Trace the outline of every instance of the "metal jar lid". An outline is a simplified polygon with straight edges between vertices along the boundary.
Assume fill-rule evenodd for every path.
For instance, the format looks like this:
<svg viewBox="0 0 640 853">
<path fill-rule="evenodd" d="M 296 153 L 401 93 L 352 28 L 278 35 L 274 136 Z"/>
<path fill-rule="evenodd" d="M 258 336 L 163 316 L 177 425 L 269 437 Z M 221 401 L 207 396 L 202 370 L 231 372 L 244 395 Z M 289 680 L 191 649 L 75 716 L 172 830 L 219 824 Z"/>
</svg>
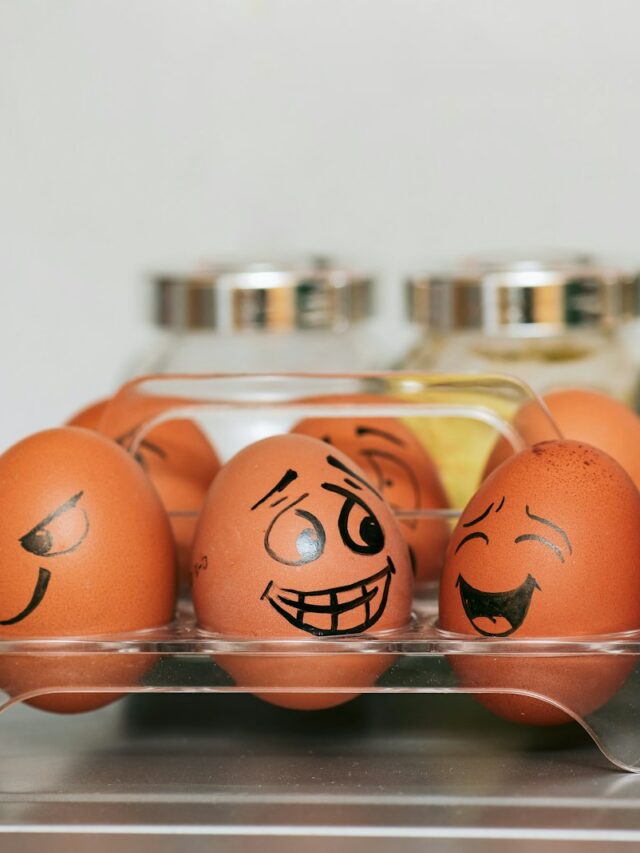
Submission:
<svg viewBox="0 0 640 853">
<path fill-rule="evenodd" d="M 618 271 L 587 264 L 548 264 L 532 261 L 522 261 L 503 266 L 470 267 L 454 273 L 417 275 L 407 281 L 407 311 L 410 319 L 438 332 L 448 332 L 460 330 L 478 330 L 489 336 L 517 338 L 552 337 L 580 327 L 612 328 L 621 315 L 621 292 L 624 276 Z"/>
<path fill-rule="evenodd" d="M 262 263 L 219 265 L 191 274 L 161 274 L 153 277 L 154 295 L 154 322 L 158 325 L 176 330 L 211 330 L 233 332 L 252 330 L 267 332 L 320 329 L 344 330 L 347 326 L 371 315 L 373 308 L 373 279 L 347 269 L 318 262 L 298 267 L 284 264 Z"/>
</svg>

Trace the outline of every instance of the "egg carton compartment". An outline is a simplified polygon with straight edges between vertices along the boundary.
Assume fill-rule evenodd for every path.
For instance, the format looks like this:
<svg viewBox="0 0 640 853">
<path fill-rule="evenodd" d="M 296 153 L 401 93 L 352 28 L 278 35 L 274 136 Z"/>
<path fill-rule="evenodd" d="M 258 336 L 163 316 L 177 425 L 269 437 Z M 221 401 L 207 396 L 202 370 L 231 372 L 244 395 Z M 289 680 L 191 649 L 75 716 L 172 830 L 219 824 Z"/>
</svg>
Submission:
<svg viewBox="0 0 640 853">
<path fill-rule="evenodd" d="M 640 704 L 640 631 L 602 636 L 532 639 L 445 633 L 437 623 L 437 582 L 432 577 L 417 584 L 412 622 L 402 628 L 377 630 L 371 615 L 392 574 L 378 570 L 354 583 L 299 594 L 296 607 L 287 601 L 287 622 L 300 630 L 300 636 L 261 636 L 259 624 L 240 634 L 207 632 L 196 624 L 188 588 L 183 586 L 176 622 L 168 626 L 129 633 L 79 637 L 11 637 L 0 632 L 0 682 L 4 696 L 0 711 L 22 701 L 51 710 L 86 710 L 130 692 L 251 693 L 290 707 L 330 707 L 361 693 L 471 693 L 497 713 L 515 720 L 526 709 L 534 714 L 541 703 L 555 711 L 545 721 L 577 720 L 612 764 L 629 771 L 640 771 L 640 735 L 636 734 Z M 393 507 L 401 523 L 417 531 L 444 525 L 450 529 L 479 482 L 498 440 L 513 451 L 562 436 L 542 401 L 524 384 L 508 376 L 458 376 L 409 373 L 361 375 L 214 375 L 141 378 L 125 385 L 106 406 L 97 429 L 118 441 L 144 466 L 164 453 L 153 432 L 163 425 L 190 420 L 207 436 L 222 463 L 255 441 L 287 433 L 302 421 L 351 422 L 355 419 L 398 421 L 425 446 L 435 463 L 447 497 L 438 505 Z M 375 485 L 394 506 L 387 493 L 402 476 L 411 484 L 412 471 L 390 436 L 377 435 L 375 446 L 368 445 L 365 429 L 361 451 Z M 255 600 L 282 605 L 291 591 L 274 577 L 267 577 Z M 355 610 L 354 602 L 367 616 L 357 631 L 341 628 L 339 613 Z M 197 506 L 168 507 L 172 521 L 195 525 Z M 263 483 L 247 482 L 247 513 L 270 490 Z M 209 568 L 195 554 L 188 565 L 192 579 Z M 528 405 L 531 417 L 516 417 Z M 315 614 L 327 610 L 326 624 Z"/>
</svg>

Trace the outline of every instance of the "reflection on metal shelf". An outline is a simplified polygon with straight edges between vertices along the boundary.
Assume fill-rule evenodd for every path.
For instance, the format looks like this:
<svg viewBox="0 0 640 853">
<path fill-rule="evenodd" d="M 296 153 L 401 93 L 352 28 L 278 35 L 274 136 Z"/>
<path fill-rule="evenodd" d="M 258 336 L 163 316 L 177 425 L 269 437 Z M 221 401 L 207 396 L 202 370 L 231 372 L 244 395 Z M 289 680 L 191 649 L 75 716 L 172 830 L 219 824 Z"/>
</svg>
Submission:
<svg viewBox="0 0 640 853">
<path fill-rule="evenodd" d="M 549 730 L 525 728 L 498 721 L 467 696 L 378 695 L 362 697 L 342 707 L 316 713 L 289 712 L 244 695 L 175 695 L 137 696 L 87 716 L 53 717 L 25 708 L 12 708 L 3 718 L 0 733 L 0 848 L 55 853 L 76 849 L 142 851 L 197 851 L 215 849 L 253 851 L 297 850 L 304 835 L 306 851 L 369 851 L 392 849 L 412 853 L 429 845 L 429 850 L 507 850 L 520 838 L 519 849 L 605 850 L 613 841 L 640 843 L 640 777 L 613 772 L 576 724 Z"/>
</svg>

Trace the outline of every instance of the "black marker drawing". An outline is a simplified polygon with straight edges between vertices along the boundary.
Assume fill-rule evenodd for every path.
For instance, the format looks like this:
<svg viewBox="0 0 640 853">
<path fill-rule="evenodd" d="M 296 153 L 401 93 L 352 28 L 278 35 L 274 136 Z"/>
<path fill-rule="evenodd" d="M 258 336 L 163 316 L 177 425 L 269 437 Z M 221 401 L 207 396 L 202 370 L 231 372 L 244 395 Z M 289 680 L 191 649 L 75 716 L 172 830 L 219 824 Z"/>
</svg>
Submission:
<svg viewBox="0 0 640 853">
<path fill-rule="evenodd" d="M 357 436 L 370 435 L 377 436 L 397 445 L 403 447 L 407 444 L 400 438 L 382 429 L 362 425 L 356 427 L 355 432 Z"/>
<path fill-rule="evenodd" d="M 50 580 L 51 574 L 47 569 L 40 567 L 36 584 L 30 600 L 26 607 L 16 615 L 10 618 L 0 621 L 0 626 L 7 626 L 15 624 L 21 621 L 32 613 L 38 606 L 44 597 Z"/>
<path fill-rule="evenodd" d="M 196 579 L 201 572 L 207 570 L 208 566 L 208 555 L 203 555 L 200 561 L 193 564 L 192 569 L 192 574 Z"/>
<path fill-rule="evenodd" d="M 528 612 L 534 590 L 540 588 L 534 577 L 530 573 L 523 583 L 517 588 L 503 592 L 485 592 L 475 588 L 465 581 L 463 577 L 459 575 L 455 586 L 459 587 L 462 605 L 468 619 L 476 632 L 484 636 L 501 637 L 508 637 L 521 626 Z M 490 631 L 479 626 L 475 621 L 482 618 L 496 625 L 498 618 L 508 621 L 510 627 L 505 630 Z"/>
<path fill-rule="evenodd" d="M 505 497 L 503 496 L 498 506 L 495 511 L 497 513 L 496 514 L 500 512 L 504 505 L 505 501 Z"/>
<path fill-rule="evenodd" d="M 492 510 L 494 503 L 492 502 L 480 515 L 473 519 L 467 522 L 462 524 L 462 527 L 467 528 L 475 525 L 484 520 Z"/>
<path fill-rule="evenodd" d="M 321 487 L 327 491 L 341 495 L 345 500 L 340 512 L 338 520 L 338 528 L 343 542 L 349 549 L 355 553 L 366 555 L 373 555 L 379 553 L 384 546 L 385 541 L 384 532 L 378 520 L 371 509 L 362 498 L 349 490 L 337 484 L 324 482 Z M 357 506 L 365 514 L 360 519 L 357 531 L 353 530 L 352 514 Z M 360 541 L 356 540 L 355 536 L 359 537 Z"/>
<path fill-rule="evenodd" d="M 356 480 L 375 494 L 378 498 L 382 499 L 382 496 L 379 491 L 372 486 L 369 482 L 352 470 L 336 458 L 331 455 L 327 457 L 327 462 L 333 467 L 339 470 L 344 474 Z"/>
<path fill-rule="evenodd" d="M 546 518 L 533 514 L 530 510 L 527 504 L 524 510 L 529 518 L 537 522 L 547 526 L 552 529 L 560 535 L 566 543 L 569 553 L 572 554 L 572 545 L 566 532 L 558 525 Z"/>
<path fill-rule="evenodd" d="M 156 455 L 159 459 L 166 460 L 168 455 L 166 451 L 162 447 L 146 438 L 143 438 L 140 442 L 136 451 L 133 455 L 135 459 L 146 472 L 147 468 L 147 462 L 141 451 L 144 449 Z M 144 425 L 143 421 L 130 429 L 121 435 L 115 438 L 115 441 L 126 450 L 130 450 L 134 438 L 138 431 Z"/>
<path fill-rule="evenodd" d="M 542 544 L 553 552 L 562 563 L 565 562 L 564 557 L 560 548 L 545 537 L 535 534 L 523 534 L 516 537 L 514 541 L 516 544 L 527 541 L 534 541 Z"/>
<path fill-rule="evenodd" d="M 251 507 L 252 512 L 258 507 L 274 495 L 282 491 L 292 482 L 298 477 L 297 472 L 289 468 L 283 476 L 274 487 Z"/>
<path fill-rule="evenodd" d="M 87 536 L 90 527 L 88 515 L 85 510 L 80 507 L 75 507 L 85 492 L 80 491 L 46 517 L 27 533 L 18 539 L 24 549 L 35 555 L 51 558 L 71 553 L 79 547 Z M 69 546 L 60 550 L 55 550 L 55 536 L 48 528 L 56 519 L 66 513 L 76 509 L 83 515 L 84 527 L 76 542 Z"/>
<path fill-rule="evenodd" d="M 265 600 L 292 625 L 299 629 L 316 636 L 335 636 L 360 633 L 365 631 L 376 623 L 383 613 L 386 605 L 392 576 L 396 571 L 392 560 L 388 556 L 386 566 L 374 574 L 352 584 L 315 591 L 280 588 L 270 581 L 260 598 Z M 356 609 L 361 609 L 361 620 L 355 625 L 343 626 L 345 613 L 351 616 Z M 313 623 L 314 617 L 328 616 L 330 620 L 330 627 L 319 627 Z M 353 593 L 357 591 L 362 593 L 354 598 Z"/>
<path fill-rule="evenodd" d="M 471 541 L 475 539 L 479 539 L 483 541 L 487 544 L 489 543 L 489 539 L 487 535 L 483 532 L 479 531 L 474 532 L 466 535 L 458 544 L 455 549 L 454 553 L 458 553 L 462 546 Z"/>
<path fill-rule="evenodd" d="M 273 531 L 280 518 L 299 504 L 308 497 L 310 493 L 303 494 L 283 508 L 276 514 L 265 531 L 264 540 L 264 547 L 270 557 L 280 563 L 290 566 L 301 566 L 314 561 L 320 557 L 324 550 L 326 539 L 325 530 L 317 517 L 304 509 L 295 509 L 294 515 L 310 523 L 311 527 L 304 527 L 297 535 L 294 545 L 299 559 L 292 559 L 278 552 L 277 547 L 272 543 Z"/>
</svg>

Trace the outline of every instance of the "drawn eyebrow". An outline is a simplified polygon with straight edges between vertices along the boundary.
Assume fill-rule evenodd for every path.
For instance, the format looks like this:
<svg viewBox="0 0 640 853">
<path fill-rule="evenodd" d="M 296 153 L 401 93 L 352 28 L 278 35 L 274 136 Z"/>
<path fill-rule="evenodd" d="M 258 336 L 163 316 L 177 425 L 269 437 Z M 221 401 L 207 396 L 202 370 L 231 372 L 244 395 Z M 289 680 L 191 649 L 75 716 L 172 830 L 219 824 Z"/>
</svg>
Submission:
<svg viewBox="0 0 640 853">
<path fill-rule="evenodd" d="M 361 483 L 379 498 L 382 500 L 380 493 L 363 478 L 349 468 L 343 463 L 333 456 L 327 456 L 327 461 L 332 467 L 336 468 Z"/>
<path fill-rule="evenodd" d="M 286 495 L 279 498 L 275 501 L 269 505 L 272 509 L 288 499 Z"/>
<path fill-rule="evenodd" d="M 115 442 L 129 451 L 131 444 L 131 440 L 137 432 L 144 424 L 144 422 L 139 423 L 121 435 L 115 438 Z M 167 452 L 158 445 L 146 438 L 143 438 L 139 444 L 139 448 L 144 448 L 154 453 L 159 457 L 164 460 L 167 458 Z"/>
<path fill-rule="evenodd" d="M 564 563 L 564 557 L 559 547 L 544 537 L 534 534 L 524 534 L 519 536 L 514 540 L 516 544 L 525 541 L 537 541 L 551 549 L 561 562 Z"/>
<path fill-rule="evenodd" d="M 503 506 L 505 502 L 505 497 L 503 496 L 498 507 L 495 509 L 496 514 L 499 513 Z"/>
<path fill-rule="evenodd" d="M 398 437 L 386 431 L 377 428 L 365 426 L 357 426 L 355 430 L 357 436 L 372 434 L 385 439 L 399 446 L 405 446 L 405 442 Z"/>
<path fill-rule="evenodd" d="M 478 523 L 485 519 L 492 509 L 494 505 L 492 501 L 482 514 L 475 518 L 463 524 L 462 527 L 467 528 L 473 526 Z"/>
<path fill-rule="evenodd" d="M 357 483 L 353 480 L 349 479 L 351 478 L 346 477 L 345 479 L 345 483 L 346 483 L 357 490 L 360 491 L 362 490 L 362 486 Z"/>
<path fill-rule="evenodd" d="M 570 554 L 572 554 L 572 546 L 568 536 L 563 529 L 551 521 L 543 517 L 533 514 L 530 510 L 528 505 L 526 505 L 525 509 L 527 516 L 533 520 L 545 525 L 551 528 L 561 536 L 565 542 L 568 548 Z"/>
<path fill-rule="evenodd" d="M 480 531 L 476 531 L 466 535 L 460 542 L 457 546 L 454 553 L 457 553 L 463 545 L 472 540 L 477 539 L 481 539 L 487 544 L 489 543 L 489 539 L 486 534 Z"/>
<path fill-rule="evenodd" d="M 251 507 L 251 512 L 275 494 L 282 491 L 292 482 L 298 477 L 297 472 L 292 469 L 288 469 L 286 472 L 276 485 L 266 494 Z"/>
<path fill-rule="evenodd" d="M 21 543 L 36 532 L 45 527 L 61 514 L 74 507 L 78 502 L 84 493 L 82 490 L 61 505 L 36 525 L 19 539 Z"/>
</svg>

